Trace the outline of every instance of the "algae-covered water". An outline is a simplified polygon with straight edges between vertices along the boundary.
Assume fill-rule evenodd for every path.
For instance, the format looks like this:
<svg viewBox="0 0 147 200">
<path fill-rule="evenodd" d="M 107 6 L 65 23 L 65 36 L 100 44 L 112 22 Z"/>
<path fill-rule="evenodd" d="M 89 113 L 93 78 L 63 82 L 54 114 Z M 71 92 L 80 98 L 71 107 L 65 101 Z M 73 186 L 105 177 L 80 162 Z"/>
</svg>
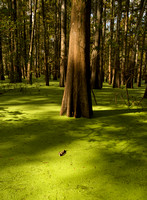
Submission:
<svg viewBox="0 0 147 200">
<path fill-rule="evenodd" d="M 97 102 L 93 101 L 93 107 L 94 113 L 93 118 L 89 119 L 82 118 L 76 119 L 59 115 L 64 88 L 58 87 L 58 82 L 50 82 L 50 86 L 46 87 L 40 80 L 31 86 L 23 84 L 18 84 L 0 83 L 0 186 L 0 200 L 145 200 L 147 195 L 146 190 L 147 179 L 146 174 L 146 168 L 147 164 L 146 155 L 147 121 L 147 100 L 144 100 L 136 106 L 134 102 L 139 102 L 144 92 L 144 87 L 129 90 L 132 106 L 129 107 L 125 105 L 125 89 L 114 89 L 105 82 L 103 90 L 94 90 Z M 68 152 L 63 156 L 59 156 L 59 152 L 65 149 Z"/>
</svg>

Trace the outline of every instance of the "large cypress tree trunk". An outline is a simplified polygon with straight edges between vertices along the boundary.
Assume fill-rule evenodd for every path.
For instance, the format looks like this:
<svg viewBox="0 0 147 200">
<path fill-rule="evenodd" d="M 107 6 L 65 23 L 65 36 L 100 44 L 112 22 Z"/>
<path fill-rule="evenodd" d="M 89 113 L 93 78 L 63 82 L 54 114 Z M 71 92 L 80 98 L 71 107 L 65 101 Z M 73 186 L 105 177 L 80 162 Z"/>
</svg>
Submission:
<svg viewBox="0 0 147 200">
<path fill-rule="evenodd" d="M 65 112 L 66 113 L 68 117 L 74 116 L 75 117 L 91 117 L 92 113 L 91 91 L 90 88 L 90 11 L 91 1 L 89 0 L 72 0 L 71 23 L 70 37 L 69 44 L 69 51 L 68 60 L 67 75 L 64 93 L 62 101 L 61 111 L 60 113 L 62 116 Z"/>
<path fill-rule="evenodd" d="M 67 60 L 66 56 L 67 58 L 66 47 L 66 0 L 61 0 L 61 55 L 60 70 L 60 87 L 64 87 L 65 83 L 66 73 L 67 64 Z"/>
</svg>

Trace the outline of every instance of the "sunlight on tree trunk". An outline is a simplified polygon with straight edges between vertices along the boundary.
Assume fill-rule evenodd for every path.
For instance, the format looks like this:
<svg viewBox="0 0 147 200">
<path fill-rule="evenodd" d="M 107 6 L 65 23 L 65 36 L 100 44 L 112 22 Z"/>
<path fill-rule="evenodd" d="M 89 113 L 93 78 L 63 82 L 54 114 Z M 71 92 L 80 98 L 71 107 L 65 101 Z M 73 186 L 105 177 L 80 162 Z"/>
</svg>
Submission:
<svg viewBox="0 0 147 200">
<path fill-rule="evenodd" d="M 91 4 L 90 0 L 72 0 L 71 23 L 70 37 L 69 44 L 68 66 L 67 71 L 67 76 L 64 94 L 63 96 L 61 110 L 60 114 L 62 115 L 66 113 L 68 117 L 74 116 L 75 118 L 83 116 L 88 118 L 92 116 L 92 104 L 91 100 L 90 79 L 90 8 Z"/>
</svg>

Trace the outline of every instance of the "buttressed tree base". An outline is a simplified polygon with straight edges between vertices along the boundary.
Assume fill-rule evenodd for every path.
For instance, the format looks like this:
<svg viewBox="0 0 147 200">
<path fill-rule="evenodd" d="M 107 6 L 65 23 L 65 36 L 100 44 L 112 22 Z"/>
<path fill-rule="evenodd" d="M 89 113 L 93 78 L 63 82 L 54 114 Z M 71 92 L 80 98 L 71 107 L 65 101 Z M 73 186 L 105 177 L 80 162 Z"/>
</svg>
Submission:
<svg viewBox="0 0 147 200">
<path fill-rule="evenodd" d="M 92 104 L 91 100 L 90 77 L 90 4 L 90 0 L 86 1 L 81 0 L 77 1 L 78 0 L 72 0 L 71 23 L 70 37 L 69 44 L 69 51 L 68 60 L 67 75 L 65 88 L 63 97 L 61 110 L 60 114 L 62 115 L 66 113 L 68 117 L 86 117 L 88 118 L 92 116 Z"/>
</svg>

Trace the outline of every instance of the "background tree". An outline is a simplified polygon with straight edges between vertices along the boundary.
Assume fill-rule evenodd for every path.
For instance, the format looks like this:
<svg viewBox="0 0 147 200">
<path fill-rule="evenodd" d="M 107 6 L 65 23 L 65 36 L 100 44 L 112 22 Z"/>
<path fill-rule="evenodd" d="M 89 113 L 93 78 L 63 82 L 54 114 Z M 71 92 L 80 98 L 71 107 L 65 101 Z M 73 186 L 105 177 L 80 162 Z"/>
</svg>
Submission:
<svg viewBox="0 0 147 200">
<path fill-rule="evenodd" d="M 96 19 L 95 24 L 95 29 L 96 29 L 94 34 L 94 38 L 93 49 L 91 57 L 91 84 L 92 88 L 102 89 L 102 84 L 103 80 L 102 75 L 103 70 L 102 61 L 101 51 L 102 51 L 101 45 L 102 41 L 102 17 L 103 5 L 103 1 L 101 0 L 99 2 L 95 1 L 95 2 L 94 6 L 98 9 L 96 9 L 96 13 L 94 13 Z"/>
<path fill-rule="evenodd" d="M 2 39 L 1 35 L 2 35 L 0 31 L 0 80 L 5 80 L 4 73 L 3 62 L 3 60 L 2 57 L 3 59 L 2 54 Z"/>
<path fill-rule="evenodd" d="M 145 60 L 146 62 L 145 63 L 144 76 L 146 87 L 144 95 L 144 98 L 147 98 L 147 67 L 146 69 L 147 61 L 147 50 L 145 56 Z"/>
<path fill-rule="evenodd" d="M 5 80 L 4 71 L 3 61 L 2 48 L 2 31 L 3 33 L 2 24 L 2 20 L 1 20 L 4 16 L 4 12 L 3 14 L 4 10 L 4 7 L 3 9 L 0 9 L 0 19 L 1 17 L 0 21 L 0 80 Z"/>
<path fill-rule="evenodd" d="M 114 53 L 113 48 L 114 50 L 113 45 L 113 38 L 114 32 L 113 34 L 114 30 L 114 0 L 110 0 L 110 39 L 109 52 L 110 50 L 109 57 L 109 71 L 108 69 L 109 73 L 109 84 L 113 83 L 112 82 L 112 68 L 114 64 Z"/>
<path fill-rule="evenodd" d="M 141 87 L 142 74 L 143 72 L 142 68 L 143 66 L 142 67 L 143 63 L 143 56 L 145 48 L 145 44 L 146 42 L 145 41 L 146 37 L 145 39 L 146 34 L 147 20 L 147 10 L 145 15 L 144 19 L 145 17 L 143 29 L 142 32 L 143 32 L 141 36 L 142 40 L 141 51 L 140 63 L 139 64 L 138 73 L 137 86 L 140 87 Z"/>
<path fill-rule="evenodd" d="M 129 63 L 128 56 L 129 58 L 128 51 L 128 43 L 127 45 L 128 41 L 128 20 L 129 10 L 130 0 L 128 0 L 125 2 L 125 6 L 124 21 L 125 21 L 124 24 L 124 30 L 125 28 L 124 32 L 125 36 L 124 37 L 124 54 L 122 67 L 121 74 L 121 85 L 124 85 L 125 83 L 125 69 L 127 69 L 128 61 Z"/>
<path fill-rule="evenodd" d="M 141 0 L 139 8 L 139 15 L 137 17 L 137 22 L 135 27 L 134 36 L 133 38 L 133 31 L 132 29 L 132 34 L 131 34 L 133 39 L 132 42 L 132 46 L 131 50 L 128 51 L 130 51 L 130 55 L 128 68 L 126 74 L 127 72 L 126 77 L 126 83 L 127 81 L 126 86 L 129 88 L 133 88 L 134 73 L 135 67 L 136 52 L 139 33 L 140 32 L 140 28 L 142 24 L 142 19 L 145 8 L 146 2 L 146 0 Z M 134 8 L 132 3 L 132 16 L 133 14 L 133 8 Z M 138 12 L 138 9 L 137 10 Z"/>
<path fill-rule="evenodd" d="M 63 87 L 65 84 L 66 75 L 67 61 L 67 46 L 66 42 L 67 44 L 66 33 L 66 19 L 67 15 L 66 11 L 67 13 L 66 8 L 66 0 L 61 0 L 61 55 L 60 70 L 60 87 Z"/>
<path fill-rule="evenodd" d="M 32 24 L 31 32 L 31 36 L 29 50 L 28 64 L 27 67 L 27 77 L 28 83 L 32 84 L 32 61 L 33 49 L 34 35 L 35 28 L 36 18 L 37 3 L 37 0 L 35 0 L 34 3 L 34 16 Z"/>
<path fill-rule="evenodd" d="M 59 71 L 60 61 L 60 46 L 61 42 L 60 44 L 61 39 L 60 36 L 61 38 L 60 31 L 60 0 L 55 0 L 55 16 L 54 20 L 55 18 L 54 28 L 55 26 L 54 31 L 55 31 L 54 34 L 54 61 L 53 76 L 53 80 L 57 80 Z"/>
<path fill-rule="evenodd" d="M 49 58 L 49 53 L 48 49 L 49 47 L 47 39 L 48 39 L 47 36 L 47 30 L 46 19 L 46 15 L 45 17 L 46 13 L 44 4 L 44 0 L 42 0 L 42 13 L 43 21 L 44 35 L 43 34 L 44 42 L 44 56 L 45 54 L 44 58 L 45 70 L 45 74 L 46 86 L 49 86 L 49 68 L 48 63 L 49 65 L 48 59 L 49 61 L 48 56 Z"/>
<path fill-rule="evenodd" d="M 118 0 L 117 16 L 117 22 L 116 27 L 117 25 L 116 34 L 116 38 L 115 53 L 114 67 L 113 70 L 113 81 L 112 79 L 113 84 L 113 88 L 120 87 L 120 27 L 122 11 L 122 0 Z"/>
</svg>

